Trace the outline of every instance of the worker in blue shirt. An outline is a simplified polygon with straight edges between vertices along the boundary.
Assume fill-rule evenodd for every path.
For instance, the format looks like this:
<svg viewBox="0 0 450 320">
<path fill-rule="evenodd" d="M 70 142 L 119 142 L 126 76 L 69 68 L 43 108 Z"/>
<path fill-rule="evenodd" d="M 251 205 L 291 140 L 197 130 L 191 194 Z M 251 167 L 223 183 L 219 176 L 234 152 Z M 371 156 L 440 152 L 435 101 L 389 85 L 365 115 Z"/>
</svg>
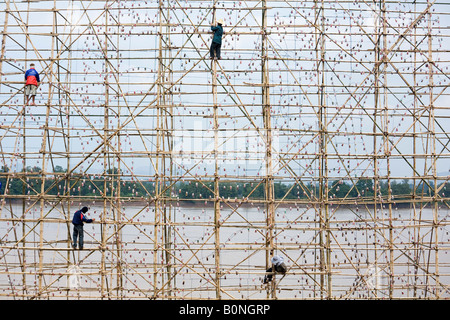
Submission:
<svg viewBox="0 0 450 320">
<path fill-rule="evenodd" d="M 73 235 L 73 248 L 76 249 L 77 247 L 77 240 L 79 240 L 79 247 L 81 251 L 83 249 L 84 239 L 84 237 L 83 222 L 90 223 L 91 223 L 96 220 L 94 219 L 88 219 L 84 214 L 89 210 L 87 207 L 83 207 L 82 209 L 75 212 L 72 221 L 73 226 L 74 224 Z"/>
<path fill-rule="evenodd" d="M 37 91 L 38 86 L 39 88 L 40 80 L 39 74 L 34 68 L 35 66 L 33 62 L 31 65 L 30 63 L 30 69 L 27 70 L 25 74 L 25 87 L 26 105 L 30 104 L 29 103 L 30 97 L 32 100 L 32 104 L 35 105 L 35 98 Z"/>
<path fill-rule="evenodd" d="M 214 33 L 213 39 L 210 48 L 210 58 L 212 59 L 219 60 L 221 55 L 220 52 L 222 42 L 223 30 L 222 23 L 223 25 L 223 19 L 218 19 L 217 22 L 215 26 L 211 26 L 211 29 Z"/>
</svg>

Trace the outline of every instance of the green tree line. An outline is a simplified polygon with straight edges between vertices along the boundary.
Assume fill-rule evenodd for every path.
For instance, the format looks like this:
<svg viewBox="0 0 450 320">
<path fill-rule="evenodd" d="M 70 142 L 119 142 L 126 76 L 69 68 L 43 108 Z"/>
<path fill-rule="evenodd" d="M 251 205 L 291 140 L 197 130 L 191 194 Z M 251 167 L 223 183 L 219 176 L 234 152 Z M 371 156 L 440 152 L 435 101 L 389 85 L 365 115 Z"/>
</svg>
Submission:
<svg viewBox="0 0 450 320">
<path fill-rule="evenodd" d="M 70 196 L 90 196 L 95 197 L 104 195 L 108 197 L 116 197 L 145 198 L 156 195 L 155 181 L 131 179 L 123 177 L 121 172 L 115 168 L 107 171 L 105 175 L 91 175 L 71 174 L 70 178 L 65 177 L 66 170 L 59 166 L 55 166 L 53 173 L 46 175 L 44 182 L 44 192 L 49 195 L 66 195 L 70 185 Z M 328 199 L 357 198 L 373 198 L 375 193 L 375 186 L 378 190 L 377 196 L 386 196 L 390 193 L 396 199 L 411 199 L 413 192 L 413 187 L 406 178 L 402 181 L 391 181 L 389 185 L 386 180 L 379 181 L 376 187 L 373 179 L 359 178 L 351 181 L 341 180 L 334 180 L 328 184 Z M 19 173 L 11 173 L 7 167 L 2 167 L 0 171 L 1 193 L 10 195 L 39 195 L 42 187 L 42 178 L 41 167 L 27 167 Z M 186 200 L 202 199 L 209 200 L 214 198 L 214 183 L 211 179 L 203 181 L 181 181 L 173 184 L 169 181 L 160 184 L 158 190 L 168 196 Z M 265 182 L 261 181 L 243 181 L 237 182 L 223 181 L 219 182 L 219 196 L 224 198 L 251 199 L 265 199 Z M 318 199 L 321 191 L 318 183 L 310 182 L 304 183 L 300 181 L 295 183 L 288 183 L 274 182 L 274 200 Z M 415 195 L 434 196 L 434 181 L 422 182 L 416 185 Z M 438 186 L 440 198 L 450 198 L 450 182 L 444 182 Z"/>
</svg>

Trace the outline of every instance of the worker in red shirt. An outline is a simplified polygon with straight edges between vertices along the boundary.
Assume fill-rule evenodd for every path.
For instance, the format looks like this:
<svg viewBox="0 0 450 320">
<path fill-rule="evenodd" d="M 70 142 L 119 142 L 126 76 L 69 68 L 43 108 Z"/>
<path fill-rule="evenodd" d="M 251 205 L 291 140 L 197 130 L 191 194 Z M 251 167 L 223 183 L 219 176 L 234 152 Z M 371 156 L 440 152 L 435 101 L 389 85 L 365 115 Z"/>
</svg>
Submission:
<svg viewBox="0 0 450 320">
<path fill-rule="evenodd" d="M 35 105 L 35 97 L 37 89 L 40 83 L 39 73 L 36 71 L 34 67 L 34 63 L 30 64 L 30 69 L 26 71 L 25 76 L 25 93 L 27 101 L 26 104 L 27 106 L 31 97 L 32 99 L 32 104 Z"/>
</svg>

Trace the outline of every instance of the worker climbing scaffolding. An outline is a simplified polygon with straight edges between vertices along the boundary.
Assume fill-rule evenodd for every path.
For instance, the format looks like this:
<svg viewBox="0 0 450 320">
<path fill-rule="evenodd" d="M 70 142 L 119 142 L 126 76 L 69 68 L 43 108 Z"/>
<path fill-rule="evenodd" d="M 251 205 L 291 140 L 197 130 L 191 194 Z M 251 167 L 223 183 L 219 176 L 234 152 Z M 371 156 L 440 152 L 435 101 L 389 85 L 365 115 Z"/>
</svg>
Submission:
<svg viewBox="0 0 450 320">
<path fill-rule="evenodd" d="M 26 105 L 28 105 L 31 97 L 32 103 L 32 105 L 35 105 L 35 98 L 37 91 L 38 86 L 39 87 L 40 83 L 40 79 L 39 74 L 35 69 L 35 65 L 36 64 L 32 63 L 30 65 L 30 69 L 27 70 L 25 74 L 25 87 Z"/>
<path fill-rule="evenodd" d="M 211 30 L 215 33 L 214 34 L 210 48 L 210 57 L 211 59 L 220 60 L 221 58 L 221 48 L 223 32 L 223 26 L 222 28 L 223 23 L 223 19 L 218 19 L 215 24 L 215 25 L 211 26 Z"/>
<path fill-rule="evenodd" d="M 83 207 L 82 209 L 75 212 L 72 221 L 73 226 L 74 224 L 73 233 L 73 243 L 72 245 L 74 249 L 77 249 L 77 241 L 79 244 L 79 249 L 83 251 L 84 241 L 84 232 L 83 228 L 84 222 L 88 223 L 92 223 L 95 219 L 88 219 L 84 214 L 89 210 L 87 207 Z"/>
<path fill-rule="evenodd" d="M 272 261 L 272 266 L 266 270 L 267 274 L 265 275 L 263 283 L 266 284 L 272 281 L 274 274 L 285 274 L 287 270 L 287 267 L 284 261 L 283 257 L 277 255 L 273 257 L 272 256 L 271 263 Z"/>
</svg>

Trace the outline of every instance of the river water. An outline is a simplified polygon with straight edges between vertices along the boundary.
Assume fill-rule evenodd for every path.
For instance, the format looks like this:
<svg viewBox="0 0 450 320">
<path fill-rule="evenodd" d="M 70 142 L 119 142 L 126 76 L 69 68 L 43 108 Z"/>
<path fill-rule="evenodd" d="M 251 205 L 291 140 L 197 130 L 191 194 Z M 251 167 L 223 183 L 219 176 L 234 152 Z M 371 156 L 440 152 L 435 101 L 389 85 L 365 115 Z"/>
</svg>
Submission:
<svg viewBox="0 0 450 320">
<path fill-rule="evenodd" d="M 282 299 L 319 299 L 331 296 L 335 299 L 450 298 L 449 217 L 450 211 L 442 206 L 438 209 L 382 208 L 375 211 L 366 207 L 339 208 L 331 206 L 328 212 L 330 223 L 320 223 L 321 212 L 311 207 L 278 207 L 275 212 L 273 228 L 268 230 L 264 206 L 235 207 L 222 204 L 219 217 L 220 227 L 216 228 L 214 211 L 212 207 L 169 206 L 164 209 L 135 205 L 108 206 L 104 219 L 102 205 L 91 204 L 88 216 L 97 220 L 85 226 L 85 251 L 68 250 L 72 231 L 70 218 L 74 210 L 59 205 L 52 208 L 51 204 L 43 208 L 44 223 L 38 223 L 42 208 L 30 204 L 26 205 L 25 224 L 13 218 L 21 218 L 22 204 L 4 205 L 0 218 L 0 297 L 4 299 L 38 297 L 60 299 L 92 298 L 107 297 L 115 299 L 155 298 L 162 299 L 220 298 L 225 299 L 260 299 L 276 297 Z M 287 275 L 276 275 L 272 285 L 263 285 L 267 259 L 273 253 L 283 257 L 288 267 Z M 221 242 L 216 251 L 216 237 Z M 269 234 L 272 241 L 266 244 Z"/>
</svg>

